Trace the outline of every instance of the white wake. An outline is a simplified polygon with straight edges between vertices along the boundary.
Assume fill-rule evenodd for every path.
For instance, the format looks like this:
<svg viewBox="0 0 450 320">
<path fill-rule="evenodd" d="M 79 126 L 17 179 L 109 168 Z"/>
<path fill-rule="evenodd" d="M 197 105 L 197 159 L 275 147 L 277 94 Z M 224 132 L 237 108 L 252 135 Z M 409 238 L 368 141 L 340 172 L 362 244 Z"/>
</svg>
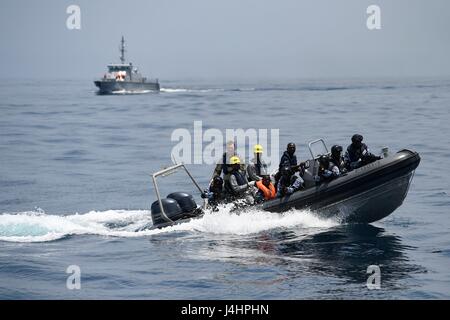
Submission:
<svg viewBox="0 0 450 320">
<path fill-rule="evenodd" d="M 150 211 L 146 210 L 120 210 L 92 211 L 84 214 L 52 215 L 39 211 L 0 214 L 0 241 L 17 242 L 43 242 L 52 241 L 75 235 L 93 235 L 117 237 L 137 237 L 148 236 L 163 233 L 184 231 L 217 234 L 230 234 L 243 235 L 254 234 L 267 230 L 278 228 L 328 228 L 337 225 L 336 220 L 322 219 L 307 211 L 291 210 L 281 214 L 252 209 L 241 213 L 230 212 L 231 205 L 222 208 L 217 212 L 208 212 L 200 218 L 176 225 L 159 229 L 151 229 L 152 223 Z"/>
</svg>

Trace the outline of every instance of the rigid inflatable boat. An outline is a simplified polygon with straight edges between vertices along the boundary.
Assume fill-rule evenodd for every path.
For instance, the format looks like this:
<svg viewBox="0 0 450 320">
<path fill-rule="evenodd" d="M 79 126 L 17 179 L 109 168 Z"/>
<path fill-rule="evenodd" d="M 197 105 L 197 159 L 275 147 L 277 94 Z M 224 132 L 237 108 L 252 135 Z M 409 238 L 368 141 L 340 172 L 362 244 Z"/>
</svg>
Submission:
<svg viewBox="0 0 450 320">
<path fill-rule="evenodd" d="M 321 155 L 329 154 L 323 139 L 319 139 L 308 143 L 312 158 L 306 162 L 306 168 L 303 175 L 305 183 L 305 188 L 285 197 L 275 199 L 256 205 L 263 210 L 274 212 L 283 212 L 293 208 L 311 211 L 326 218 L 334 218 L 341 222 L 348 223 L 369 223 L 380 220 L 394 212 L 403 202 L 408 192 L 415 170 L 421 161 L 418 153 L 413 151 L 404 149 L 392 154 L 384 150 L 383 158 L 346 173 L 330 181 L 317 183 L 314 179 L 319 167 L 319 159 Z M 156 177 L 169 174 L 182 167 L 201 194 L 201 188 L 183 164 L 177 164 L 152 175 L 156 193 L 158 199 L 152 204 L 151 209 L 153 224 L 152 228 L 160 228 L 188 221 L 193 218 L 203 216 L 205 204 L 201 207 L 197 205 L 192 195 L 182 192 L 175 192 L 170 194 L 165 198 L 161 198 Z"/>
</svg>

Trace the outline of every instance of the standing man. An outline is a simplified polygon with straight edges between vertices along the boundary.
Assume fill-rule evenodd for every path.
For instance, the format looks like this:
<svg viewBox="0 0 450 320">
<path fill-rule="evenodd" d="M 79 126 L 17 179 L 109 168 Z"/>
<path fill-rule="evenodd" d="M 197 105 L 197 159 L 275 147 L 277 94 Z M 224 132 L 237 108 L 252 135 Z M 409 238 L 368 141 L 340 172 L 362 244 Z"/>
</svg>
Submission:
<svg viewBox="0 0 450 320">
<path fill-rule="evenodd" d="M 297 158 L 295 154 L 296 150 L 296 146 L 295 143 L 291 142 L 289 143 L 288 143 L 286 151 L 283 154 L 280 160 L 279 169 L 280 171 L 282 167 L 283 166 L 287 164 L 291 166 L 297 166 Z"/>
<path fill-rule="evenodd" d="M 278 183 L 281 177 L 281 172 L 283 167 L 288 166 L 290 167 L 292 172 L 294 173 L 298 171 L 300 171 L 300 176 L 302 176 L 305 163 L 301 162 L 303 163 L 298 164 L 297 162 L 297 158 L 295 154 L 296 150 L 296 146 L 295 143 L 291 142 L 287 145 L 286 151 L 283 154 L 280 160 L 279 167 L 278 171 L 275 176 L 275 184 L 278 188 Z"/>
<path fill-rule="evenodd" d="M 278 189 L 278 183 L 282 175 L 281 173 L 283 166 L 287 165 L 292 168 L 293 166 L 297 166 L 297 159 L 295 154 L 296 150 L 296 146 L 294 142 L 289 142 L 286 149 L 283 154 L 280 160 L 278 171 L 274 176 L 275 180 L 275 184 Z"/>
<path fill-rule="evenodd" d="M 262 158 L 263 151 L 263 147 L 258 144 L 254 146 L 254 157 L 247 166 L 247 173 L 250 181 L 260 181 L 262 178 L 262 176 L 267 174 L 267 165 Z"/>
<path fill-rule="evenodd" d="M 231 171 L 231 166 L 232 166 L 230 161 L 233 156 L 236 156 L 236 149 L 234 141 L 228 141 L 226 145 L 226 150 L 223 154 L 221 159 L 218 161 L 214 170 L 213 175 L 211 182 L 212 182 L 215 177 L 220 176 L 223 172 L 223 179 L 225 183 L 229 180 L 230 175 Z M 245 170 L 245 164 L 241 164 L 241 170 Z"/>
</svg>

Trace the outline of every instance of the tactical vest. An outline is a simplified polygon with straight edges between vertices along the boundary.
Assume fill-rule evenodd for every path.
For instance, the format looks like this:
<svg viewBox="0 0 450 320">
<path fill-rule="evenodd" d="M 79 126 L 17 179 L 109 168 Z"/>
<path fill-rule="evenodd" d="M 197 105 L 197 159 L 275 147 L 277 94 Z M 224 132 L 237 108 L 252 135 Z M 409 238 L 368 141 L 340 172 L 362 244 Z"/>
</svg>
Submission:
<svg viewBox="0 0 450 320">
<path fill-rule="evenodd" d="M 231 174 L 234 175 L 236 178 L 236 180 L 239 186 L 243 185 L 247 183 L 244 176 L 243 175 L 240 171 L 236 171 Z"/>
</svg>

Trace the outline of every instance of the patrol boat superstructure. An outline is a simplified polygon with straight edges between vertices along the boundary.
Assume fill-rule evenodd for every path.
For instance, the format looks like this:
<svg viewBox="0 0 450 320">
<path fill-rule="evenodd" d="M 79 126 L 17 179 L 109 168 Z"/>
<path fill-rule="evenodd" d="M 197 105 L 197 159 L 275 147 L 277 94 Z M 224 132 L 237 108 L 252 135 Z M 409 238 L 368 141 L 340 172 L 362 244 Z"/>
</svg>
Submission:
<svg viewBox="0 0 450 320">
<path fill-rule="evenodd" d="M 121 63 L 115 64 L 111 64 L 107 65 L 108 71 L 101 79 L 93 81 L 99 89 L 99 94 L 109 94 L 125 92 L 134 92 L 157 91 L 161 90 L 158 80 L 149 80 L 141 75 L 137 68 L 133 66 L 131 62 L 127 64 L 125 61 L 125 41 L 122 35 L 120 50 L 121 55 L 120 58 Z"/>
</svg>

